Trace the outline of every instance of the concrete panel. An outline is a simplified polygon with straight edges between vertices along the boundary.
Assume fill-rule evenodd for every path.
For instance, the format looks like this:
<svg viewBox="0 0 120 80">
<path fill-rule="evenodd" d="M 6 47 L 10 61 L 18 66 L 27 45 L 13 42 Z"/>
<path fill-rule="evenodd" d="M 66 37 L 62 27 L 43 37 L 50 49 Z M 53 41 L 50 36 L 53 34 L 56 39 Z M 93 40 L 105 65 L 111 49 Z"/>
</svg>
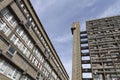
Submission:
<svg viewBox="0 0 120 80">
<path fill-rule="evenodd" d="M 42 51 L 43 53 L 45 51 L 45 49 L 40 41 L 35 34 L 32 29 L 29 29 L 29 31 L 34 40 L 38 43 L 36 45 L 38 45 Z M 39 44 L 39 45 L 38 44 Z"/>
<path fill-rule="evenodd" d="M 3 52 L 7 52 L 6 51 L 8 48 L 8 46 L 4 44 L 4 42 L 0 40 L 0 48 Z"/>
<path fill-rule="evenodd" d="M 25 24 L 27 21 L 23 14 L 20 10 L 16 3 L 15 2 L 10 5 L 10 6 L 14 12 L 20 20 L 21 22 L 22 20 Z"/>
<path fill-rule="evenodd" d="M 25 71 L 34 78 L 35 78 L 37 73 L 36 72 L 26 61 L 17 54 L 12 58 L 12 61 L 23 70 Z"/>
<path fill-rule="evenodd" d="M 1 10 L 10 4 L 13 0 L 4 0 L 0 2 L 0 10 Z"/>
<path fill-rule="evenodd" d="M 0 73 L 0 80 L 13 80 L 11 79 Z"/>
</svg>

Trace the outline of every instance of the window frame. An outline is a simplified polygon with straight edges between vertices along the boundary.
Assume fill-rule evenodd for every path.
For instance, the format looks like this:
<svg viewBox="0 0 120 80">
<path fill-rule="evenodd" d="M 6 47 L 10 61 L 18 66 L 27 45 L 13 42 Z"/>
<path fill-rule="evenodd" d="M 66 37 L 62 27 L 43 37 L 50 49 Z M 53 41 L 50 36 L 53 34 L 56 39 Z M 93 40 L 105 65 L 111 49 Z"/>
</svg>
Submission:
<svg viewBox="0 0 120 80">
<path fill-rule="evenodd" d="M 12 27 L 13 28 L 15 28 L 17 24 L 17 20 L 15 19 L 13 15 L 8 8 L 5 8 L 1 10 L 1 12 L 4 17 Z"/>
<path fill-rule="evenodd" d="M 7 51 L 7 53 L 8 53 L 13 56 L 14 55 L 17 53 L 16 49 L 12 46 L 10 46 Z M 10 50 L 9 52 L 10 48 L 13 48 L 14 49 L 13 54 Z"/>
</svg>

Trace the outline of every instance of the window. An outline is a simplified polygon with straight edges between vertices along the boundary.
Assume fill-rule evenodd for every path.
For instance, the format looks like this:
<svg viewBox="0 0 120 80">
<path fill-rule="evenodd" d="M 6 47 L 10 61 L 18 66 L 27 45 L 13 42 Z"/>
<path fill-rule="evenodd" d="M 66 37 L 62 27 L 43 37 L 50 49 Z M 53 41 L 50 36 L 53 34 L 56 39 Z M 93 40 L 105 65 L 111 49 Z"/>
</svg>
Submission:
<svg viewBox="0 0 120 80">
<path fill-rule="evenodd" d="M 27 48 L 25 55 L 26 53 L 26 57 L 29 58 L 30 54 L 30 52 Z"/>
<path fill-rule="evenodd" d="M 17 20 L 16 22 L 15 18 L 13 18 L 9 21 L 12 26 L 14 25 L 15 26 L 17 25 Z M 14 27 L 14 28 L 15 28 L 15 27 Z"/>
<path fill-rule="evenodd" d="M 13 79 L 15 80 L 18 80 L 20 77 L 21 73 L 17 70 L 16 69 L 13 75 Z"/>
<path fill-rule="evenodd" d="M 34 48 L 33 53 L 35 53 L 35 56 L 39 58 L 42 63 L 44 60 L 43 56 L 41 55 L 39 50 L 36 48 Z"/>
<path fill-rule="evenodd" d="M 4 26 L 2 30 L 7 37 L 11 32 L 11 30 L 6 26 Z"/>
<path fill-rule="evenodd" d="M 38 49 L 36 48 L 33 50 L 36 56 L 38 56 L 39 52 L 38 54 Z"/>
<path fill-rule="evenodd" d="M 2 29 L 7 31 L 3 33 L 7 36 L 10 36 L 8 35 L 12 32 L 11 31 L 7 26 L 3 26 L 5 27 Z"/>
<path fill-rule="evenodd" d="M 40 64 L 41 65 L 39 62 L 37 68 L 40 68 Z"/>
<path fill-rule="evenodd" d="M 42 65 L 41 65 L 39 70 L 41 71 L 42 69 Z"/>
<path fill-rule="evenodd" d="M 43 66 L 41 70 L 44 75 L 46 70 L 47 69 L 45 69 Z"/>
<path fill-rule="evenodd" d="M 84 79 L 85 78 L 92 78 L 92 73 L 82 73 Z"/>
<path fill-rule="evenodd" d="M 91 65 L 89 64 L 82 64 L 82 68 L 91 68 Z"/>
<path fill-rule="evenodd" d="M 24 10 L 23 10 L 26 15 L 28 12 L 24 7 Z"/>
<path fill-rule="evenodd" d="M 29 59 L 31 61 L 33 57 L 33 55 L 31 55 Z"/>
<path fill-rule="evenodd" d="M 10 20 L 13 16 L 12 15 L 7 8 L 4 8 L 1 12 L 4 17 L 8 20 Z"/>
<path fill-rule="evenodd" d="M 42 36 L 41 41 L 44 45 L 45 43 L 45 41 L 43 37 Z"/>
<path fill-rule="evenodd" d="M 33 47 L 33 43 L 31 42 L 30 41 L 29 45 L 28 45 L 31 50 Z"/>
<path fill-rule="evenodd" d="M 27 21 L 25 25 L 27 29 L 31 28 L 31 22 L 29 21 Z"/>
<path fill-rule="evenodd" d="M 29 42 L 29 37 L 28 39 L 27 35 L 25 35 L 24 38 L 25 43 L 28 44 Z"/>
<path fill-rule="evenodd" d="M 12 55 L 16 53 L 16 49 L 15 48 L 11 46 L 8 50 L 8 53 L 12 54 Z"/>
<path fill-rule="evenodd" d="M 19 39 L 16 44 L 16 45 L 20 50 L 21 46 L 21 41 Z"/>
<path fill-rule="evenodd" d="M 36 53 L 36 48 L 37 50 L 36 46 L 33 50 L 33 53 Z"/>
<path fill-rule="evenodd" d="M 47 44 L 46 43 L 44 44 L 45 48 L 47 48 Z"/>
<path fill-rule="evenodd" d="M 88 56 L 84 56 L 83 55 L 82 60 L 90 60 L 90 57 Z"/>
<path fill-rule="evenodd" d="M 27 14 L 27 18 L 30 16 L 28 12 Z"/>
<path fill-rule="evenodd" d="M 35 59 L 35 57 L 32 58 L 32 63 L 34 63 Z"/>
<path fill-rule="evenodd" d="M 51 72 L 51 69 L 48 63 L 46 62 L 45 61 L 44 66 L 49 70 L 47 71 Z"/>
<path fill-rule="evenodd" d="M 33 22 L 31 23 L 34 28 L 35 24 L 35 23 Z"/>
<path fill-rule="evenodd" d="M 22 47 L 24 48 L 23 54 L 27 54 L 26 53 L 27 48 L 26 47 Z"/>
<path fill-rule="evenodd" d="M 7 37 L 11 32 L 11 31 L 7 26 L 1 19 L 0 22 L 0 30 L 2 30 Z"/>
<path fill-rule="evenodd" d="M 17 39 L 16 35 L 13 34 L 11 38 L 9 39 L 15 44 L 16 44 L 18 40 L 18 37 Z"/>
<path fill-rule="evenodd" d="M 7 75 L 8 77 L 12 77 L 13 73 L 14 73 L 15 69 L 14 67 L 8 64 L 8 68 L 7 71 L 8 69 Z"/>
<path fill-rule="evenodd" d="M 4 8 L 1 12 L 2 14 L 5 18 L 10 24 L 14 29 L 15 27 L 17 23 L 17 22 L 13 16 L 7 8 Z"/>
<path fill-rule="evenodd" d="M 9 64 L 5 61 L 1 59 L 0 60 L 0 73 L 4 74 L 5 75 L 13 80 L 18 80 L 20 77 L 21 73 L 11 65 Z"/>
<path fill-rule="evenodd" d="M 4 61 L 0 61 L 0 73 L 4 73 L 7 67 L 7 63 Z"/>
<path fill-rule="evenodd" d="M 16 31 L 20 37 L 22 35 L 23 31 L 20 27 L 21 26 L 19 26 Z"/>
<path fill-rule="evenodd" d="M 21 38 L 24 39 L 24 37 L 25 33 L 23 32 L 22 31 Z"/>
<path fill-rule="evenodd" d="M 40 60 L 41 55 L 39 51 L 38 54 L 35 56 L 38 57 Z"/>
<path fill-rule="evenodd" d="M 29 39 L 28 38 L 26 34 L 24 34 L 23 39 L 25 42 Z"/>
<path fill-rule="evenodd" d="M 38 64 L 38 60 L 36 59 L 34 63 L 35 66 L 39 65 Z"/>
<path fill-rule="evenodd" d="M 42 55 L 41 55 L 40 60 L 43 64 L 44 59 Z"/>
<path fill-rule="evenodd" d="M 24 4 L 21 4 L 22 9 L 24 6 Z"/>
<path fill-rule="evenodd" d="M 39 35 L 40 34 L 39 30 L 36 30 L 37 35 Z"/>
<path fill-rule="evenodd" d="M 28 76 L 27 77 L 26 75 L 22 77 L 21 80 L 30 80 Z"/>
<path fill-rule="evenodd" d="M 30 16 L 29 21 L 32 21 L 32 18 Z"/>
<path fill-rule="evenodd" d="M 37 31 L 38 30 L 37 27 L 38 26 L 34 26 L 34 30 Z"/>
<path fill-rule="evenodd" d="M 49 73 L 46 69 L 45 74 L 45 76 L 48 77 L 49 75 Z M 57 78 L 57 77 L 56 76 L 56 78 Z"/>
<path fill-rule="evenodd" d="M 86 44 L 81 44 L 81 48 L 82 47 L 88 46 L 87 42 Z"/>
<path fill-rule="evenodd" d="M 23 40 L 24 40 L 27 45 L 29 40 L 29 39 L 27 35 L 24 35 Z"/>
<path fill-rule="evenodd" d="M 90 51 L 88 50 L 81 50 L 82 53 L 88 53 Z"/>
<path fill-rule="evenodd" d="M 1 31 L 6 24 L 0 19 L 0 29 Z"/>
<path fill-rule="evenodd" d="M 30 42 L 31 42 L 29 38 L 27 46 L 28 45 L 29 47 Z"/>
<path fill-rule="evenodd" d="M 20 50 L 23 52 L 24 52 L 26 48 L 22 43 L 21 46 Z"/>
<path fill-rule="evenodd" d="M 48 47 L 47 51 L 50 52 L 50 49 Z"/>
</svg>

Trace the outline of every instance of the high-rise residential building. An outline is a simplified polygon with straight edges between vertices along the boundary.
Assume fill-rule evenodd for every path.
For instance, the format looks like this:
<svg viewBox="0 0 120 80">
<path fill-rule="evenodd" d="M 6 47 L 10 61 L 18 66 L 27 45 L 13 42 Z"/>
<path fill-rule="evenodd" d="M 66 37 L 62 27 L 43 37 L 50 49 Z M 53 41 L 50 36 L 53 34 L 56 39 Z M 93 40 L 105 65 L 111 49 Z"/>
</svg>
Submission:
<svg viewBox="0 0 120 80">
<path fill-rule="evenodd" d="M 72 80 L 119 80 L 120 78 L 120 16 L 114 16 L 112 17 L 108 17 L 94 20 L 90 20 L 86 22 L 86 31 L 84 31 L 80 30 L 80 26 L 79 22 L 76 22 L 72 24 L 72 28 L 71 28 L 73 36 L 73 57 L 72 62 L 73 60 L 72 69 Z"/>
<path fill-rule="evenodd" d="M 0 0 L 0 80 L 69 80 L 69 77 L 66 71 L 51 42 L 40 21 L 31 4 L 29 0 Z"/>
</svg>

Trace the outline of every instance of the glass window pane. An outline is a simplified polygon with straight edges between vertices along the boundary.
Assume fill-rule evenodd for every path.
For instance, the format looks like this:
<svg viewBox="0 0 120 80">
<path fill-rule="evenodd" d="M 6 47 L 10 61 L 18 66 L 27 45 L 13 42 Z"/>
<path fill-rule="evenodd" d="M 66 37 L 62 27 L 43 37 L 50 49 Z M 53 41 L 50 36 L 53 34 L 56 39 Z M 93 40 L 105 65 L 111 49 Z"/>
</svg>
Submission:
<svg viewBox="0 0 120 80">
<path fill-rule="evenodd" d="M 17 38 L 15 35 L 11 35 L 13 36 L 9 39 L 14 42 L 18 39 Z"/>
<path fill-rule="evenodd" d="M 14 26 L 16 26 L 16 24 L 17 24 L 15 19 L 13 18 L 9 21 L 11 25 L 14 25 L 13 27 L 16 28 Z"/>
<path fill-rule="evenodd" d="M 29 58 L 30 54 L 30 52 L 27 48 L 26 53 L 26 57 Z"/>
<path fill-rule="evenodd" d="M 15 80 L 19 80 L 21 73 L 17 70 L 16 69 L 13 75 L 13 77 Z"/>
<path fill-rule="evenodd" d="M 9 20 L 13 17 L 11 13 L 9 11 L 4 15 L 7 20 Z"/>
<path fill-rule="evenodd" d="M 4 33 L 8 31 L 9 29 L 6 25 L 4 28 L 3 26 L 3 31 Z"/>
<path fill-rule="evenodd" d="M 4 15 L 8 13 L 8 9 L 7 8 L 3 8 L 5 9 L 1 10 L 2 15 Z"/>
<path fill-rule="evenodd" d="M 15 48 L 11 46 L 8 50 L 8 51 L 10 54 L 14 54 L 16 50 L 15 49 Z"/>
<path fill-rule="evenodd" d="M 7 74 L 8 76 L 12 76 L 15 70 L 16 69 L 12 66 L 8 64 L 8 70 Z"/>
<path fill-rule="evenodd" d="M 0 20 L 0 30 L 4 29 L 3 28 L 3 24 L 4 24 L 2 20 Z"/>
<path fill-rule="evenodd" d="M 3 31 L 5 27 L 6 29 L 7 30 L 3 33 L 7 36 L 10 36 L 8 35 L 12 32 L 11 31 L 7 26 L 4 26 L 3 29 Z"/>
<path fill-rule="evenodd" d="M 0 68 L 0 72 L 3 72 L 1 73 L 5 72 L 5 71 L 7 67 L 7 63 L 4 61 L 3 61 Z"/>
<path fill-rule="evenodd" d="M 21 26 L 19 26 L 16 31 L 21 37 L 22 32 L 23 32 L 22 28 L 19 27 Z"/>
</svg>

